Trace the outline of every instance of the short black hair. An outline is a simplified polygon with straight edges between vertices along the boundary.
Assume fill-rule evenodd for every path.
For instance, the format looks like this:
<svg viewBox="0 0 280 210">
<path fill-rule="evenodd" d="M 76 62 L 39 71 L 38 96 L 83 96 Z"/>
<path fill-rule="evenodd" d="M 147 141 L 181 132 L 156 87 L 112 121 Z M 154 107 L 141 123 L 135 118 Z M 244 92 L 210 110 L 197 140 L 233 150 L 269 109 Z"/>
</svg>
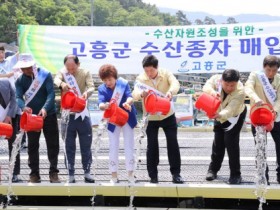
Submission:
<svg viewBox="0 0 280 210">
<path fill-rule="evenodd" d="M 2 51 L 6 51 L 5 50 L 4 46 L 0 46 L 0 50 Z"/>
<path fill-rule="evenodd" d="M 70 58 L 74 60 L 75 64 L 79 64 L 79 59 L 77 55 L 70 54 L 66 56 L 65 55 L 64 61 L 64 65 L 66 63 L 69 58 L 70 60 Z"/>
<path fill-rule="evenodd" d="M 145 56 L 142 62 L 143 69 L 145 67 L 153 66 L 155 68 L 159 67 L 158 66 L 158 58 L 157 60 L 156 56 L 152 55 L 149 55 Z"/>
<path fill-rule="evenodd" d="M 278 69 L 280 66 L 280 61 L 279 57 L 271 55 L 268 55 L 264 58 L 263 63 L 263 67 L 267 66 L 268 65 L 270 67 L 277 66 Z"/>
<path fill-rule="evenodd" d="M 223 72 L 222 76 L 222 80 L 226 82 L 238 82 L 240 78 L 240 74 L 239 71 L 238 71 L 234 69 L 227 69 Z"/>
</svg>

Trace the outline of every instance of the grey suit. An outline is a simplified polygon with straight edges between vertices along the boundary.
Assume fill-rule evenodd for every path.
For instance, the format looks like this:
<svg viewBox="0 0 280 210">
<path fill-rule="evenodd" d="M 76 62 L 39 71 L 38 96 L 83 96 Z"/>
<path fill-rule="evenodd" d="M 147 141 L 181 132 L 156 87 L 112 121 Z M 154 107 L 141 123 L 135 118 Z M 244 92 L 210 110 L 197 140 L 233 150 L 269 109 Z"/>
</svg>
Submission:
<svg viewBox="0 0 280 210">
<path fill-rule="evenodd" d="M 10 103 L 9 109 L 7 115 L 8 116 L 12 118 L 13 134 L 10 140 L 8 140 L 9 148 L 9 157 L 11 157 L 11 154 L 13 146 L 13 142 L 14 142 L 16 138 L 16 134 L 18 130 L 18 121 L 20 116 L 17 113 L 18 109 L 19 109 L 17 104 L 16 101 L 15 95 L 15 91 L 10 82 L 7 78 L 0 78 L 0 91 L 3 98 L 7 106 Z M 20 172 L 20 155 L 19 152 L 16 158 L 15 166 L 13 171 L 13 175 L 18 175 Z"/>
<path fill-rule="evenodd" d="M 10 103 L 9 109 L 7 115 L 13 118 L 14 118 L 17 112 L 18 107 L 16 101 L 15 94 L 15 90 L 13 89 L 11 84 L 9 80 L 5 78 L 0 78 L 0 91 L 4 100 L 7 106 Z"/>
</svg>

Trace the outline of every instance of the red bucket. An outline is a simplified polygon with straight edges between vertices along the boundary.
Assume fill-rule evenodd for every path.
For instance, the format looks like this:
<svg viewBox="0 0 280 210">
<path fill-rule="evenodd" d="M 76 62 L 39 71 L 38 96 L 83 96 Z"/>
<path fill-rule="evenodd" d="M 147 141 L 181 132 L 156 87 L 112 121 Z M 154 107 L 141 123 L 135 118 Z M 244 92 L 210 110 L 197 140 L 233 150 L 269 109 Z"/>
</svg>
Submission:
<svg viewBox="0 0 280 210">
<path fill-rule="evenodd" d="M 80 97 L 76 94 L 71 91 L 67 91 L 62 97 L 61 102 L 61 107 L 64 109 L 70 109 L 71 112 L 82 112 L 85 108 L 86 104 L 86 100 L 84 98 Z"/>
<path fill-rule="evenodd" d="M 211 95 L 206 93 L 202 93 L 198 98 L 195 104 L 195 107 L 199 110 L 203 110 L 209 118 L 212 118 L 216 113 L 221 103 L 221 101 L 217 98 Z"/>
<path fill-rule="evenodd" d="M 43 125 L 43 117 L 41 116 L 30 114 L 26 112 L 24 112 L 21 117 L 20 122 L 20 128 L 25 131 L 27 132 L 32 131 L 40 131 L 42 129 Z"/>
<path fill-rule="evenodd" d="M 250 116 L 251 122 L 253 126 L 265 126 L 265 127 L 268 132 L 272 130 L 274 125 L 274 121 L 276 116 L 274 110 L 273 112 L 273 107 L 269 104 L 264 104 L 260 106 L 253 105 L 251 108 L 250 112 Z"/>
<path fill-rule="evenodd" d="M 153 115 L 154 114 L 160 113 L 163 115 L 167 115 L 170 110 L 170 105 L 171 107 L 170 101 L 168 98 L 164 98 L 156 95 L 153 91 L 149 91 L 149 93 L 147 97 L 145 98 L 144 105 L 147 112 Z"/>
<path fill-rule="evenodd" d="M 114 102 L 110 104 L 110 108 L 105 110 L 103 117 L 105 118 L 109 118 L 109 123 L 119 126 L 123 126 L 127 123 L 128 119 L 129 116 L 127 112 L 118 106 L 116 106 L 118 105 Z"/>
<path fill-rule="evenodd" d="M 11 124 L 5 123 L 0 122 L 0 136 L 5 136 L 6 139 L 8 139 L 12 137 L 13 132 L 13 128 Z"/>
</svg>

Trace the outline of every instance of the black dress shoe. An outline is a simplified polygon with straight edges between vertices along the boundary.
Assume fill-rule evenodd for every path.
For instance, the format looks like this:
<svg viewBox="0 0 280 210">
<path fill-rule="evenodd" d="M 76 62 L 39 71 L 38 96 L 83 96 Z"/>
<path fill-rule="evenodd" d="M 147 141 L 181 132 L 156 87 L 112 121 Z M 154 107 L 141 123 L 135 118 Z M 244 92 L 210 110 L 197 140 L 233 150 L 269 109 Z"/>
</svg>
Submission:
<svg viewBox="0 0 280 210">
<path fill-rule="evenodd" d="M 173 183 L 178 184 L 183 184 L 184 182 L 183 178 L 180 176 L 180 174 L 176 175 L 173 175 L 173 181 L 172 179 Z"/>
<path fill-rule="evenodd" d="M 19 178 L 18 179 L 18 175 L 13 175 L 12 179 L 12 183 L 19 183 L 23 181 Z"/>
<path fill-rule="evenodd" d="M 158 178 L 156 176 L 155 178 L 151 178 L 150 183 L 158 183 Z"/>
<path fill-rule="evenodd" d="M 207 181 L 211 181 L 216 179 L 217 177 L 217 173 L 210 170 L 207 172 L 206 179 Z"/>
<path fill-rule="evenodd" d="M 240 184 L 242 179 L 241 176 L 231 176 L 229 179 L 228 183 L 231 184 Z"/>
<path fill-rule="evenodd" d="M 87 178 L 85 177 L 84 179 L 85 183 L 95 183 L 95 180 L 91 178 Z"/>
</svg>

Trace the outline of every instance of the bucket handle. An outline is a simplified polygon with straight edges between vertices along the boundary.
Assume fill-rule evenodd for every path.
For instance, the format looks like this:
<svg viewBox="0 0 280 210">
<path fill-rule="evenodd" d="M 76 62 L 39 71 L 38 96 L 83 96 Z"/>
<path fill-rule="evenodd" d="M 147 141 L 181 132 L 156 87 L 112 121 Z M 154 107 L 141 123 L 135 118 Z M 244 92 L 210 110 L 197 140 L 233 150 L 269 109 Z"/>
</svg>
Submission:
<svg viewBox="0 0 280 210">
<path fill-rule="evenodd" d="M 112 108 L 112 104 L 116 104 L 114 105 L 118 106 L 117 103 L 116 99 L 112 98 L 111 100 L 110 98 L 109 104 L 109 108 L 107 109 L 111 109 Z"/>
<path fill-rule="evenodd" d="M 116 101 L 117 100 L 113 98 L 112 99 L 111 98 L 109 102 L 110 104 L 117 103 Z"/>
<path fill-rule="evenodd" d="M 156 97 L 157 100 L 157 96 L 153 90 L 149 90 L 148 93 L 147 97 L 145 97 L 144 100 L 145 105 L 146 103 L 147 98 L 149 98 L 150 95 L 154 94 Z"/>
<path fill-rule="evenodd" d="M 32 108 L 28 107 L 29 111 L 23 111 L 26 112 L 27 114 L 31 114 L 32 115 L 33 111 Z M 30 111 L 30 112 L 29 112 Z"/>
<path fill-rule="evenodd" d="M 74 88 L 70 88 L 69 91 L 73 92 L 75 95 L 79 96 L 78 91 Z"/>
</svg>

